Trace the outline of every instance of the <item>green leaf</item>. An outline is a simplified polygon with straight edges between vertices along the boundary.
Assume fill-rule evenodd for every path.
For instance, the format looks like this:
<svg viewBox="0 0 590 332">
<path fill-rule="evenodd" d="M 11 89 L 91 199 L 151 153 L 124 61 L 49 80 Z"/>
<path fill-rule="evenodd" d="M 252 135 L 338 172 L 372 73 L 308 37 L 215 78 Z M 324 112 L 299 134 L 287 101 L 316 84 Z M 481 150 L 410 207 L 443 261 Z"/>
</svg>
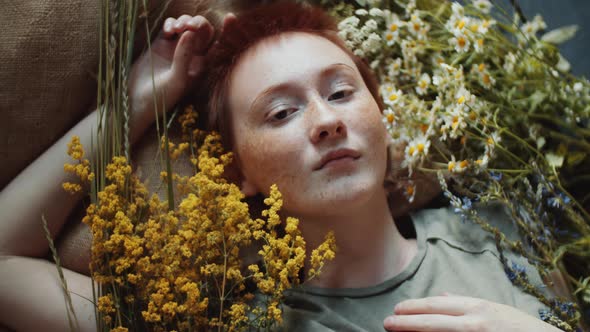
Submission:
<svg viewBox="0 0 590 332">
<path fill-rule="evenodd" d="M 569 25 L 567 26 L 561 27 L 548 32 L 544 34 L 541 38 L 542 41 L 557 45 L 565 42 L 573 38 L 579 28 L 577 25 Z"/>
</svg>

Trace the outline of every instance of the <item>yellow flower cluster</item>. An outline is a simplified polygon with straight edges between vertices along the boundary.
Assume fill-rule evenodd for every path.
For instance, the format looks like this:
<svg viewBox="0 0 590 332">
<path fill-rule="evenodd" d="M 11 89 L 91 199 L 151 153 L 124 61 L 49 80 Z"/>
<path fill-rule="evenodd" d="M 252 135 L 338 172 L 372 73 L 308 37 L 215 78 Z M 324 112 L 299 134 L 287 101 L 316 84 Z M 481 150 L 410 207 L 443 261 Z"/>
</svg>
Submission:
<svg viewBox="0 0 590 332">
<path fill-rule="evenodd" d="M 181 154 L 188 150 L 190 146 L 188 142 L 178 143 L 180 144 L 175 144 L 169 140 L 168 141 L 168 152 L 170 160 L 174 161 L 178 159 Z M 161 148 L 164 153 L 166 150 L 166 137 L 163 136 L 161 139 Z"/>
<path fill-rule="evenodd" d="M 155 194 L 150 199 L 145 187 L 132 172 L 132 168 L 124 157 L 114 157 L 105 170 L 107 184 L 97 195 L 96 202 L 89 206 L 83 221 L 90 226 L 93 236 L 91 268 L 93 280 L 103 289 L 97 303 L 98 311 L 104 326 L 112 331 L 125 328 L 136 329 L 139 322 L 152 331 L 187 331 L 192 329 L 240 331 L 250 328 L 269 328 L 281 323 L 283 291 L 305 281 L 298 278 L 306 262 L 305 242 L 299 231 L 297 219 L 287 218 L 283 224 L 279 215 L 283 200 L 276 186 L 272 186 L 270 196 L 264 201 L 269 208 L 263 212 L 263 218 L 252 219 L 243 195 L 238 187 L 224 178 L 224 168 L 231 163 L 232 153 L 223 153 L 219 135 L 210 133 L 198 150 L 195 166 L 199 169 L 193 176 L 183 178 L 173 173 L 171 177 L 186 189 L 176 208 L 172 209 Z M 334 238 L 331 234 L 323 244 L 312 252 L 310 276 L 316 276 L 326 260 L 334 257 Z M 244 261 L 246 253 L 259 246 L 258 264 L 245 265 Z"/>
<path fill-rule="evenodd" d="M 194 129 L 196 126 L 198 117 L 198 113 L 194 109 L 193 105 L 188 105 L 184 110 L 183 114 L 179 117 L 179 121 L 181 126 L 183 135 L 182 137 L 183 141 L 188 142 L 193 142 L 195 138 L 198 138 L 203 132 L 199 129 Z"/>
<path fill-rule="evenodd" d="M 90 163 L 88 159 L 84 159 L 85 152 L 78 136 L 73 136 L 71 140 L 68 144 L 68 155 L 73 159 L 75 163 L 68 163 L 64 164 L 64 171 L 78 177 L 82 183 L 90 183 L 94 178 L 94 174 L 90 168 Z M 64 182 L 62 185 L 63 189 L 73 194 L 82 191 L 82 185 L 78 183 L 68 182 Z"/>
</svg>

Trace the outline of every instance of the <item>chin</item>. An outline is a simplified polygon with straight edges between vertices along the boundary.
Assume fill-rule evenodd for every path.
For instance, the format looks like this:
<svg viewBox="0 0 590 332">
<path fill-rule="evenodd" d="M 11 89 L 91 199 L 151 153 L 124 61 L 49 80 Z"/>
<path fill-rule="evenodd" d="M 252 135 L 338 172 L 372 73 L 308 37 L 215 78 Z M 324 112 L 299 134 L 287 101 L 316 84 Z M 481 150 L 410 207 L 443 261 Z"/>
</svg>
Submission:
<svg viewBox="0 0 590 332">
<path fill-rule="evenodd" d="M 360 208 L 374 199 L 379 195 L 385 196 L 385 192 L 383 186 L 383 181 L 379 181 L 375 179 L 355 179 L 352 177 L 347 180 L 355 180 L 353 181 L 335 181 L 328 184 L 323 189 L 308 196 L 308 198 L 313 198 L 315 202 L 309 202 L 309 206 L 313 206 L 321 213 L 326 213 L 334 212 L 340 214 L 347 211 Z"/>
</svg>

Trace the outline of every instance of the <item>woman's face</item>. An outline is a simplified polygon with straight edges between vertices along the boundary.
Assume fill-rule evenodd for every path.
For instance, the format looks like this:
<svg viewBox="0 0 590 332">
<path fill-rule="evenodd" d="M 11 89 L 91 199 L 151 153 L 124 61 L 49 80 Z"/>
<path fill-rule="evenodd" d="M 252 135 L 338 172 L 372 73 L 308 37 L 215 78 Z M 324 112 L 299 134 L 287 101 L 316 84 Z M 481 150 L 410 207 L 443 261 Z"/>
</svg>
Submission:
<svg viewBox="0 0 590 332">
<path fill-rule="evenodd" d="M 386 130 L 382 123 L 380 111 L 352 59 L 340 48 L 325 38 L 307 33 L 285 33 L 260 42 L 245 53 L 232 73 L 229 90 L 229 103 L 233 126 L 234 148 L 243 177 L 243 190 L 248 194 L 259 192 L 268 194 L 270 185 L 275 183 L 283 195 L 285 211 L 296 217 L 336 215 L 365 202 L 375 195 L 384 194 L 383 183 L 386 167 Z"/>
</svg>

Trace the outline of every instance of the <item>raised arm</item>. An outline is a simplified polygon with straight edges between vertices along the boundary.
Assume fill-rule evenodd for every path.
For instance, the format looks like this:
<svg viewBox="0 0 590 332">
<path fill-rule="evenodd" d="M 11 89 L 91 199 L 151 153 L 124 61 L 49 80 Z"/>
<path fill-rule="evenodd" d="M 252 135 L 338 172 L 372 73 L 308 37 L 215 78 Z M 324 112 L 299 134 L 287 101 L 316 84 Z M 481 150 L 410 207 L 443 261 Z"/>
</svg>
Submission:
<svg viewBox="0 0 590 332">
<path fill-rule="evenodd" d="M 73 196 L 63 190 L 60 184 L 71 180 L 64 172 L 63 165 L 71 160 L 66 154 L 67 144 L 75 134 L 89 153 L 90 143 L 98 125 L 97 112 L 94 111 L 76 125 L 16 177 L 0 194 L 0 309 L 0 326 L 26 331 L 40 330 L 47 331 L 63 331 L 69 329 L 61 284 L 54 265 L 40 258 L 47 256 L 48 244 L 42 227 L 41 216 L 44 215 L 53 238 L 58 234 L 81 195 Z M 168 110 L 178 101 L 202 70 L 202 59 L 209 47 L 213 36 L 213 26 L 202 16 L 193 17 L 185 15 L 177 19 L 166 19 L 162 32 L 153 43 L 150 52 L 142 55 L 134 65 L 130 78 L 131 122 L 131 141 L 135 142 L 155 120 L 152 94 L 153 86 L 166 103 L 163 109 Z M 94 307 L 87 299 L 92 299 L 91 281 L 88 277 L 66 270 L 65 275 L 70 288 L 81 330 L 95 330 Z"/>
</svg>

